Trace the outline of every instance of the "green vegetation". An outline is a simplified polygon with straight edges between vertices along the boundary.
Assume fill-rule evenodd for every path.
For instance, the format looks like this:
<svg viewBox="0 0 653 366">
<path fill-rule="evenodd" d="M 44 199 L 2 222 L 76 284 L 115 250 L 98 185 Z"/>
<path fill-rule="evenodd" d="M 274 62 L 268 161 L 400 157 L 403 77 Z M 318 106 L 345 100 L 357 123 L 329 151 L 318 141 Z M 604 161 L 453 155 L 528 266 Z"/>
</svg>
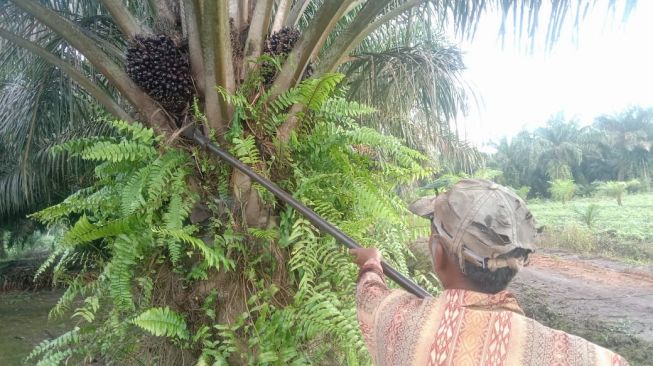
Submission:
<svg viewBox="0 0 653 366">
<path fill-rule="evenodd" d="M 653 261 L 653 199 L 653 194 L 626 195 L 623 199 L 622 206 L 609 197 L 597 197 L 576 199 L 566 204 L 551 201 L 531 200 L 529 206 L 539 225 L 545 226 L 545 239 L 542 245 L 564 247 L 578 250 L 582 252 L 594 252 L 641 261 Z"/>
<path fill-rule="evenodd" d="M 610 197 L 615 198 L 619 206 L 622 206 L 622 201 L 624 196 L 628 190 L 637 190 L 641 185 L 638 180 L 632 180 L 628 182 L 614 181 L 602 182 L 598 184 L 596 188 L 597 194 L 603 194 Z"/>
<path fill-rule="evenodd" d="M 597 191 L 606 195 L 610 197 L 615 198 L 619 206 L 621 206 L 623 197 L 626 191 L 627 186 L 626 182 L 620 182 L 611 181 L 602 183 L 597 187 Z"/>
<path fill-rule="evenodd" d="M 533 131 L 522 131 L 510 140 L 504 139 L 495 145 L 497 152 L 489 157 L 489 166 L 502 172 L 495 180 L 500 183 L 513 187 L 523 196 L 530 196 L 529 204 L 537 220 L 546 227 L 544 245 L 567 248 L 580 252 L 591 252 L 623 257 L 635 260 L 649 261 L 653 259 L 653 215 L 653 195 L 649 194 L 653 164 L 653 108 L 632 107 L 615 115 L 597 117 L 590 126 L 580 127 L 577 121 L 566 121 L 562 115 L 554 116 L 546 125 Z"/>
<path fill-rule="evenodd" d="M 554 200 L 562 202 L 564 204 L 568 201 L 572 199 L 576 191 L 576 185 L 573 180 L 567 179 L 557 179 L 549 183 L 551 184 L 549 189 L 551 196 Z"/>
<path fill-rule="evenodd" d="M 460 35 L 472 35 L 485 7 L 498 6 L 530 38 L 542 20 L 536 2 L 482 1 L 470 8 L 457 2 L 411 1 L 250 1 L 251 8 L 239 1 L 177 0 L 127 1 L 57 1 L 11 0 L 0 2 L 0 204 L 0 223 L 11 222 L 28 214 L 45 225 L 63 229 L 54 242 L 54 250 L 36 275 L 52 272 L 52 282 L 68 287 L 51 312 L 52 318 L 72 316 L 78 326 L 35 347 L 28 362 L 53 365 L 95 360 L 101 363 L 178 365 L 183 363 L 212 364 L 356 364 L 369 362 L 357 325 L 353 303 L 356 271 L 345 251 L 247 177 L 182 140 L 179 127 L 193 127 L 290 192 L 363 244 L 380 248 L 388 261 L 407 274 L 404 243 L 425 232 L 408 225 L 405 204 L 398 195 L 399 185 L 409 186 L 442 170 L 470 172 L 483 164 L 480 153 L 460 140 L 451 120 L 466 107 L 467 91 L 460 74 L 464 68 L 461 52 L 442 35 L 443 24 L 451 24 Z M 579 3 L 563 0 L 549 17 L 548 42 L 557 40 L 564 17 L 581 16 Z M 551 179 L 570 179 L 570 170 L 550 159 L 545 168 Z M 437 291 L 425 276 L 416 276 L 424 287 Z M 481 175 L 496 176 L 490 169 Z"/>
<path fill-rule="evenodd" d="M 497 178 L 497 182 L 513 187 L 530 187 L 530 196 L 535 197 L 552 197 L 555 190 L 549 191 L 549 182 L 559 180 L 574 180 L 578 186 L 578 194 L 585 196 L 593 194 L 597 186 L 618 201 L 625 191 L 646 191 L 650 188 L 653 165 L 653 108 L 632 107 L 613 116 L 599 116 L 590 126 L 580 127 L 577 121 L 566 121 L 562 115 L 554 116 L 546 125 L 533 131 L 523 131 L 509 140 L 505 138 L 495 145 L 497 151 L 489 159 L 489 166 L 503 172 L 502 176 Z"/>
<path fill-rule="evenodd" d="M 597 204 L 591 203 L 583 208 L 575 208 L 574 210 L 579 216 L 581 220 L 587 227 L 591 229 L 594 225 L 601 211 L 601 207 Z"/>
<path fill-rule="evenodd" d="M 41 345 L 31 354 L 30 359 L 87 359 L 98 353 L 105 359 L 123 363 L 133 358 L 176 363 L 153 351 L 172 346 L 198 354 L 202 362 L 302 363 L 325 359 L 349 362 L 368 359 L 358 330 L 354 307 L 355 266 L 331 238 L 321 236 L 304 218 L 285 208 L 279 211 L 278 226 L 237 231 L 237 220 L 225 210 L 229 198 L 225 166 L 215 165 L 198 150 L 156 149 L 160 140 L 151 129 L 117 120 L 110 123 L 119 133 L 111 137 L 75 140 L 56 147 L 53 151 L 97 162 L 95 185 L 72 194 L 62 202 L 31 215 L 45 224 L 60 224 L 68 227 L 43 269 L 53 266 L 55 280 L 63 281 L 69 286 L 50 314 L 55 317 L 70 313 L 85 325 Z M 228 96 L 235 105 L 259 116 L 262 125 L 275 119 L 273 113 L 297 102 L 306 103 L 308 109 L 302 119 L 311 119 L 312 128 L 289 143 L 292 174 L 281 184 L 294 188 L 295 195 L 360 242 L 379 247 L 394 266 L 407 273 L 405 243 L 423 234 L 421 230 L 412 230 L 406 225 L 404 203 L 393 192 L 395 187 L 429 175 L 424 155 L 405 147 L 395 138 L 384 136 L 371 129 L 356 126 L 350 116 L 372 112 L 369 108 L 337 98 L 336 86 L 343 76 L 335 73 L 320 79 L 311 79 L 290 90 L 268 112 L 258 110 L 238 94 Z M 235 129 L 230 134 L 233 154 L 253 165 L 263 163 L 251 140 Z M 222 312 L 217 294 L 230 288 L 250 288 L 237 311 Z M 199 196 L 211 194 L 216 200 L 208 207 L 211 219 L 200 224 L 187 222 Z M 185 184 L 196 168 L 217 185 L 204 183 L 195 193 Z M 228 278 L 242 272 L 245 277 L 211 289 L 205 282 L 218 275 Z M 271 199 L 265 190 L 259 191 L 263 201 Z M 345 102 L 348 115 L 337 113 Z M 148 342 L 147 332 L 159 337 Z M 354 147 L 366 146 L 365 153 L 358 152 Z M 185 298 L 194 298 L 191 304 L 183 303 Z M 436 291 L 428 281 L 421 283 Z M 318 342 L 321 347 L 307 347 Z"/>
</svg>

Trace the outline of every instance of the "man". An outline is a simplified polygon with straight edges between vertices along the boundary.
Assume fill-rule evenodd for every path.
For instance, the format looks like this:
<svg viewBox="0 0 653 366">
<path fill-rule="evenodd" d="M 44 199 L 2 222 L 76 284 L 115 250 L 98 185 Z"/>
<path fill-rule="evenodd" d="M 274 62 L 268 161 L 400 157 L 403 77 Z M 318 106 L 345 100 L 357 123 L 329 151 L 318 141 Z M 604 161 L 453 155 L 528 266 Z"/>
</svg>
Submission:
<svg viewBox="0 0 653 366">
<path fill-rule="evenodd" d="M 511 191 L 490 181 L 469 179 L 461 181 L 447 192 L 436 197 L 423 198 L 412 204 L 410 210 L 416 214 L 431 220 L 432 231 L 429 244 L 433 268 L 445 290 L 437 297 L 421 299 L 401 290 L 389 290 L 384 281 L 379 250 L 372 248 L 355 249 L 351 251 L 361 269 L 357 289 L 358 319 L 367 346 L 375 365 L 627 365 L 626 361 L 615 353 L 575 336 L 549 328 L 525 316 L 512 295 L 504 291 L 519 269 L 527 263 L 537 237 L 533 217 L 523 201 Z"/>
</svg>

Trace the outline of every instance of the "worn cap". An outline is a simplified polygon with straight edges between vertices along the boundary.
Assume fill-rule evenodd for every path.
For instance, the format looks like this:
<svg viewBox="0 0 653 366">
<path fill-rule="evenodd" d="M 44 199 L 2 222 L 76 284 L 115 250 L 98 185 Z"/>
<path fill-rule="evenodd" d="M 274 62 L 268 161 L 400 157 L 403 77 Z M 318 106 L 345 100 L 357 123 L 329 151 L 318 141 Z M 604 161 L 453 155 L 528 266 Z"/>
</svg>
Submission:
<svg viewBox="0 0 653 366">
<path fill-rule="evenodd" d="M 509 267 L 518 269 L 527 263 L 529 253 L 533 252 L 538 235 L 533 217 L 525 202 L 511 190 L 488 180 L 474 179 L 464 179 L 455 184 L 450 190 L 440 195 L 422 198 L 410 205 L 409 210 L 418 215 L 432 220 L 433 228 L 437 231 L 448 251 L 458 256 L 462 270 L 465 261 L 493 271 L 498 268 Z M 520 256 L 507 258 L 506 254 L 517 248 L 524 249 Z"/>
</svg>

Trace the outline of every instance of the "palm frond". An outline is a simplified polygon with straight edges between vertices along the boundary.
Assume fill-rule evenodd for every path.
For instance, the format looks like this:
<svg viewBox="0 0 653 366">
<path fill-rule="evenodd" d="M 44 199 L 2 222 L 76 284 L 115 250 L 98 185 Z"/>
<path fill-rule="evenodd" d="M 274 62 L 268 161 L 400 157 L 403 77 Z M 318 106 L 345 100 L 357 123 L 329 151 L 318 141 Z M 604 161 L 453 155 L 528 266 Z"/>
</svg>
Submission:
<svg viewBox="0 0 653 366">
<path fill-rule="evenodd" d="M 90 165 L 64 155 L 53 156 L 49 151 L 52 146 L 75 138 L 106 134 L 108 126 L 97 122 L 104 113 L 88 93 L 72 81 L 70 77 L 43 59 L 34 55 L 4 39 L 0 38 L 0 145 L 3 153 L 0 162 L 0 221 L 40 208 L 70 193 L 87 179 Z M 73 67 L 120 103 L 120 98 L 104 77 L 58 35 L 9 3 L 0 4 L 0 23 L 4 29 L 35 44 Z M 117 61 L 121 60 L 124 47 L 124 40 L 113 22 L 99 6 L 99 1 L 53 1 L 48 2 L 48 6 L 80 26 L 83 32 L 91 36 Z"/>
<path fill-rule="evenodd" d="M 349 94 L 351 98 L 374 107 L 379 111 L 377 115 L 362 119 L 362 123 L 386 133 L 405 139 L 409 146 L 424 151 L 433 157 L 438 156 L 441 164 L 460 163 L 467 170 L 478 165 L 481 161 L 477 152 L 458 137 L 450 122 L 465 110 L 469 92 L 460 75 L 464 68 L 460 52 L 456 47 L 441 43 L 445 41 L 440 40 L 432 43 L 420 43 L 413 46 L 399 46 L 379 52 L 363 52 L 362 47 L 376 47 L 373 40 L 362 46 L 351 62 L 343 66 L 351 83 Z"/>
</svg>

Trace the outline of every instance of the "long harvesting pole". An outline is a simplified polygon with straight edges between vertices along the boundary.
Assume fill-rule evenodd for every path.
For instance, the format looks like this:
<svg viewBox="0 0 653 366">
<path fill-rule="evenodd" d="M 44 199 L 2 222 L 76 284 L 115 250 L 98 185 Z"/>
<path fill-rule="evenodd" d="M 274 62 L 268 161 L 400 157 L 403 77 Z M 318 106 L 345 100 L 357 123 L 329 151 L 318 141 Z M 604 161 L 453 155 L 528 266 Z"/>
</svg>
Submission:
<svg viewBox="0 0 653 366">
<path fill-rule="evenodd" d="M 306 206 L 280 188 L 274 183 L 260 175 L 229 153 L 210 142 L 208 138 L 191 126 L 184 131 L 184 135 L 191 139 L 204 148 L 213 154 L 219 157 L 233 167 L 237 168 L 253 180 L 260 184 L 272 193 L 279 199 L 289 205 L 309 220 L 311 223 L 322 231 L 332 236 L 340 243 L 351 249 L 362 248 L 359 244 L 336 227 L 324 219 L 311 209 Z M 420 298 L 432 296 L 428 292 L 411 280 L 403 275 L 383 260 L 381 264 L 385 274 L 404 289 Z"/>
</svg>

